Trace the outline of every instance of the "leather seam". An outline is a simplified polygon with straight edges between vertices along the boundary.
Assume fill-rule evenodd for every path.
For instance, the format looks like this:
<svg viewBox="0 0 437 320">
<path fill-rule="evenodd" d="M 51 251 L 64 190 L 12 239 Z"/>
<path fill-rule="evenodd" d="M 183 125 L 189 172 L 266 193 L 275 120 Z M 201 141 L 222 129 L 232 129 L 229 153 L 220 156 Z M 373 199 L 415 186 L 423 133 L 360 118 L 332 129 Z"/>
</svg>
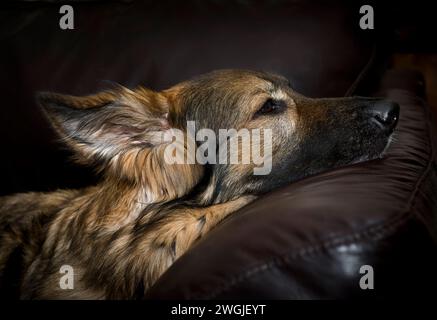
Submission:
<svg viewBox="0 0 437 320">
<path fill-rule="evenodd" d="M 358 74 L 355 79 L 346 91 L 344 95 L 346 97 L 351 95 L 357 88 L 359 84 L 364 78 L 368 73 L 373 64 L 373 63 L 376 59 L 376 54 L 377 48 L 376 44 L 374 44 L 372 50 L 369 60 L 367 62 Z"/>
<path fill-rule="evenodd" d="M 415 202 L 417 198 L 417 194 L 419 190 L 419 187 L 430 173 L 432 168 L 433 163 L 435 162 L 435 158 L 436 154 L 435 153 L 434 140 L 432 134 L 433 130 L 431 120 L 432 122 L 432 116 L 431 111 L 428 106 L 425 113 L 424 111 L 424 116 L 426 116 L 426 120 L 427 138 L 430 150 L 430 158 L 428 162 L 427 167 L 424 173 L 420 178 L 420 185 L 418 180 L 415 190 L 414 195 L 412 195 L 412 199 L 410 198 L 411 202 L 409 206 L 409 210 L 415 206 Z M 418 219 L 424 223 L 426 223 L 426 219 L 416 212 L 412 212 Z M 426 100 L 419 98 L 423 105 L 427 106 Z"/>
<path fill-rule="evenodd" d="M 203 299 L 213 299 L 219 294 L 233 287 L 239 283 L 252 277 L 262 272 L 264 272 L 276 267 L 280 267 L 292 261 L 306 257 L 312 256 L 324 250 L 331 250 L 339 246 L 355 243 L 367 238 L 374 240 L 378 239 L 382 235 L 387 236 L 387 231 L 393 232 L 396 227 L 403 225 L 412 215 L 404 212 L 403 213 L 392 218 L 390 222 L 387 222 L 382 225 L 375 225 L 359 232 L 352 233 L 346 236 L 332 238 L 321 243 L 312 245 L 298 251 L 273 258 L 267 262 L 254 267 L 252 269 L 248 270 L 219 287 L 211 293 L 206 295 L 201 295 Z"/>
</svg>

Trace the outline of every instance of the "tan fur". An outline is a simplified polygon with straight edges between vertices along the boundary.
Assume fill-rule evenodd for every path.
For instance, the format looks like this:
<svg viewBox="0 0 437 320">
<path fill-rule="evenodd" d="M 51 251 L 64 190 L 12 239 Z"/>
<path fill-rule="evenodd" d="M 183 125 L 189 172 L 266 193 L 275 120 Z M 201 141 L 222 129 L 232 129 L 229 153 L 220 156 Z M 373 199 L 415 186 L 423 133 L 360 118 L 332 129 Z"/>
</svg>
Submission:
<svg viewBox="0 0 437 320">
<path fill-rule="evenodd" d="M 25 247 L 25 258 L 22 262 L 22 283 L 19 289 L 21 298 L 56 299 L 79 299 L 131 298 L 144 293 L 171 264 L 195 242 L 229 214 L 237 210 L 255 198 L 249 195 L 215 205 L 196 207 L 177 205 L 167 208 L 164 204 L 188 194 L 203 176 L 203 166 L 196 164 L 167 165 L 163 160 L 166 145 L 162 139 L 165 131 L 170 129 L 170 122 L 165 116 L 170 110 L 168 103 L 173 98 L 171 113 L 184 112 L 175 101 L 179 93 L 177 87 L 162 94 L 142 88 L 133 91 L 120 87 L 115 90 L 85 97 L 77 97 L 54 94 L 42 94 L 40 101 L 53 125 L 65 142 L 76 151 L 76 161 L 80 163 L 91 163 L 97 157 L 102 158 L 104 164 L 96 163 L 97 168 L 104 173 L 103 181 L 97 186 L 77 191 L 63 191 L 47 194 L 29 194 L 17 195 L 1 199 L 2 226 L 13 226 L 16 219 L 30 219 L 33 209 L 39 220 L 46 212 L 50 222 L 43 230 L 35 229 L 27 222 L 20 226 L 23 231 L 31 233 L 42 232 L 37 246 L 27 248 L 21 235 L 7 230 L 1 237 L 0 267 L 5 267 L 9 253 L 19 247 Z M 64 121 L 61 111 L 51 111 L 51 104 L 64 105 L 74 109 L 99 112 L 110 105 L 120 109 L 120 113 L 106 114 L 107 119 L 98 127 L 86 131 L 91 143 L 74 135 L 89 124 L 69 124 L 70 116 Z M 75 290 L 61 290 L 59 268 L 63 265 L 71 265 L 75 271 Z M 133 228 L 145 227 L 146 231 L 140 234 L 134 233 Z M 101 278 L 109 283 L 101 283 L 95 278 Z M 105 145 L 109 136 L 112 145 Z M 205 198 L 200 202 L 207 203 Z"/>
<path fill-rule="evenodd" d="M 165 271 L 197 241 L 224 219 L 263 193 L 318 172 L 361 159 L 375 159 L 387 145 L 388 135 L 382 135 L 366 121 L 367 113 L 349 112 L 373 101 L 356 101 L 352 98 L 330 99 L 310 99 L 295 93 L 284 78 L 276 75 L 242 70 L 224 70 L 207 74 L 160 92 L 139 88 L 132 90 L 121 87 L 85 97 L 78 97 L 49 93 L 39 94 L 38 102 L 61 138 L 75 153 L 77 163 L 92 165 L 103 174 L 97 185 L 79 190 L 56 191 L 51 193 L 26 193 L 0 198 L 0 293 L 9 297 L 28 299 L 140 299 Z M 249 163 L 202 165 L 198 163 L 170 164 L 165 161 L 165 151 L 175 130 L 182 130 L 185 138 L 181 147 L 187 157 L 193 157 L 189 150 L 195 139 L 186 132 L 187 121 L 195 121 L 198 128 L 209 128 L 216 133 L 221 129 L 271 130 L 275 139 L 268 140 L 262 134 L 263 154 L 270 151 L 273 164 L 271 175 L 254 177 L 253 172 L 256 165 L 250 156 Z M 74 289 L 60 289 L 60 268 L 65 265 L 74 267 Z M 254 142 L 240 140 L 237 157 L 241 160 L 247 156 Z"/>
</svg>

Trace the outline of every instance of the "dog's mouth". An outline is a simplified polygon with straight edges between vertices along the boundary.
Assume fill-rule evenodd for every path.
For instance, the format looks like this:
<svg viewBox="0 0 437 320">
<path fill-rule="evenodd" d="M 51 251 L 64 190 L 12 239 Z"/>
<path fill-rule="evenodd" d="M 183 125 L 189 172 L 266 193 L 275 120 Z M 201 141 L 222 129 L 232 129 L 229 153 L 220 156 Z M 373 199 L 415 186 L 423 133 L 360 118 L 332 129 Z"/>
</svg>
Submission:
<svg viewBox="0 0 437 320">
<path fill-rule="evenodd" d="M 383 151 L 381 152 L 380 157 L 381 158 L 385 158 L 387 155 L 387 151 L 392 144 L 392 143 L 396 141 L 395 135 L 396 137 L 396 132 L 394 132 L 389 136 L 388 141 Z"/>
<path fill-rule="evenodd" d="M 311 165 L 306 168 L 308 172 L 313 174 L 319 172 L 340 167 L 383 158 L 393 140 L 394 132 L 398 122 L 400 113 L 398 104 L 390 101 L 378 99 L 357 99 L 351 109 L 332 116 L 343 118 L 343 122 L 327 128 L 323 128 L 308 141 L 306 150 L 302 153 L 309 155 L 305 158 L 301 159 L 301 163 L 310 163 Z M 312 145 L 316 147 L 309 149 L 308 146 Z M 330 123 L 338 123 L 334 121 Z"/>
<path fill-rule="evenodd" d="M 390 101 L 372 98 L 355 98 L 329 105 L 331 112 L 326 113 L 326 118 L 312 126 L 309 133 L 293 151 L 288 154 L 287 158 L 274 162 L 272 172 L 268 177 L 268 186 L 279 186 L 330 170 L 383 158 L 387 155 L 387 151 L 392 143 L 396 134 L 395 130 L 398 123 L 400 112 L 398 104 Z"/>
<path fill-rule="evenodd" d="M 379 131 L 379 136 L 383 136 L 381 138 L 385 143 L 382 149 L 379 153 L 377 158 L 381 158 L 385 157 L 387 151 L 394 140 L 395 130 L 397 126 L 400 114 L 400 109 L 399 105 L 395 102 L 384 100 L 378 101 L 365 112 L 370 113 L 370 121 L 375 128 L 375 129 Z"/>
</svg>

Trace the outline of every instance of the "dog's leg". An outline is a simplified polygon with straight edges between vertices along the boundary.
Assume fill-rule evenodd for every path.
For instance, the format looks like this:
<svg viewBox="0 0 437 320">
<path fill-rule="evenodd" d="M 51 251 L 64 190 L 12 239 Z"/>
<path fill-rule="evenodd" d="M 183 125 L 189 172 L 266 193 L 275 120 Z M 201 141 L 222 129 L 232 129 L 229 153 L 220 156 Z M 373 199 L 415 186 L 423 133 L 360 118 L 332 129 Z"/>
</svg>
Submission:
<svg viewBox="0 0 437 320">
<path fill-rule="evenodd" d="M 189 249 L 193 244 L 197 240 L 207 233 L 230 214 L 234 212 L 256 199 L 256 196 L 244 196 L 235 200 L 207 207 L 195 208 L 182 208 L 177 210 L 167 217 L 160 221 L 159 226 L 152 232 L 146 235 L 139 247 L 144 258 L 144 249 L 147 248 L 150 253 L 147 258 L 145 274 L 145 289 L 149 287 L 169 268 L 172 263 Z"/>
<path fill-rule="evenodd" d="M 176 250 L 176 256 L 178 257 L 188 250 L 195 241 L 206 234 L 229 215 L 256 199 L 254 196 L 244 196 L 235 200 L 210 206 L 205 208 L 189 209 L 187 213 L 194 217 L 195 221 L 191 221 L 188 226 L 175 235 L 176 245 L 175 252 Z"/>
</svg>

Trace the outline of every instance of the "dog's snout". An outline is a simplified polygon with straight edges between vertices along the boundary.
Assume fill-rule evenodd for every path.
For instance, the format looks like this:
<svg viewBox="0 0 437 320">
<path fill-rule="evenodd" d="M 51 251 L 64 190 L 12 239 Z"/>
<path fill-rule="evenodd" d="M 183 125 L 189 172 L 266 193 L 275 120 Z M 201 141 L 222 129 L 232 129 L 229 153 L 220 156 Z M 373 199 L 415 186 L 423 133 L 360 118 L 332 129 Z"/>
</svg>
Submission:
<svg viewBox="0 0 437 320">
<path fill-rule="evenodd" d="M 399 116 L 399 106 L 397 103 L 389 101 L 381 100 L 382 101 L 375 102 L 368 110 L 374 120 L 385 129 L 392 132 L 396 126 Z"/>
</svg>

